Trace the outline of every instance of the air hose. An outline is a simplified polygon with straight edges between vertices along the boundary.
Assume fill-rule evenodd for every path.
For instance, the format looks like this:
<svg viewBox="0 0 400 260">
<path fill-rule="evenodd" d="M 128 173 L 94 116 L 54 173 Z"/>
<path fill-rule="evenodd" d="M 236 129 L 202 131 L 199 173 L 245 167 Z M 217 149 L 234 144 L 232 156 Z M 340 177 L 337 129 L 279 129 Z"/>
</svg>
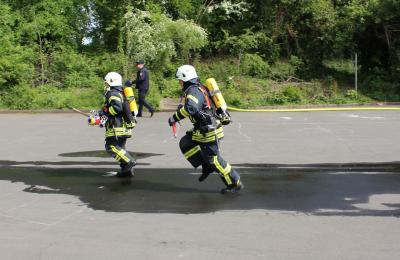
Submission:
<svg viewBox="0 0 400 260">
<path fill-rule="evenodd" d="M 376 111 L 389 110 L 400 110 L 400 107 L 338 107 L 316 108 L 297 108 L 289 109 L 291 108 L 279 109 L 242 109 L 229 106 L 228 105 L 228 110 L 232 111 L 243 112 L 312 112 L 333 111 L 371 111 L 378 110 Z"/>
</svg>

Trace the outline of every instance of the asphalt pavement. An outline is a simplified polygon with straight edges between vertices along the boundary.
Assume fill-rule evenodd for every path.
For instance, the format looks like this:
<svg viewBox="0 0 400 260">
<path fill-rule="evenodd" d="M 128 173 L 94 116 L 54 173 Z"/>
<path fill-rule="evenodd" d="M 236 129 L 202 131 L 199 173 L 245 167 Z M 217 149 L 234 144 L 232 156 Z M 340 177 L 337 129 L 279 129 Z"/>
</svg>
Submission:
<svg viewBox="0 0 400 260">
<path fill-rule="evenodd" d="M 257 259 L 398 259 L 400 255 L 400 158 L 399 140 L 400 114 L 396 111 L 340 111 L 335 112 L 283 113 L 233 113 L 233 123 L 225 128 L 226 137 L 221 143 L 222 154 L 239 172 L 246 187 L 240 194 L 220 195 L 222 183 L 216 173 L 200 184 L 197 180 L 201 171 L 190 167 L 179 152 L 179 139 L 191 125 L 186 121 L 179 128 L 178 138 L 174 138 L 167 122 L 169 113 L 158 113 L 152 118 L 142 117 L 127 146 L 138 161 L 135 177 L 131 179 L 119 179 L 112 176 L 118 169 L 116 163 L 104 151 L 104 129 L 87 126 L 85 118 L 77 114 L 0 114 L 0 120 L 0 225 L 0 251 L 3 259 Z"/>
</svg>

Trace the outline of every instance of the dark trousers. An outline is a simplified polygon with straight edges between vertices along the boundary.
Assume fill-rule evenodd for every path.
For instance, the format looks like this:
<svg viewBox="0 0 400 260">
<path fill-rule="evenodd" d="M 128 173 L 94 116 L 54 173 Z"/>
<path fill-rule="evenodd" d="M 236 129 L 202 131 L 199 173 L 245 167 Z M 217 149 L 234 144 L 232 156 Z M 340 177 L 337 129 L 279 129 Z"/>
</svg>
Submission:
<svg viewBox="0 0 400 260">
<path fill-rule="evenodd" d="M 223 159 L 220 154 L 218 146 L 218 142 L 201 143 L 192 140 L 191 134 L 186 134 L 180 141 L 179 145 L 182 152 L 185 157 L 192 165 L 195 168 L 199 167 L 201 164 L 203 168 L 211 169 L 219 173 L 222 180 L 227 187 L 232 187 L 232 186 L 240 183 L 240 177 L 238 173 L 232 168 L 230 164 Z"/>
<path fill-rule="evenodd" d="M 134 157 L 129 154 L 125 149 L 125 147 L 127 139 L 126 137 L 120 137 L 116 138 L 114 137 L 110 137 L 105 139 L 105 148 L 108 154 L 110 154 L 116 161 L 120 163 L 121 169 L 122 169 L 126 166 L 131 165 L 135 165 L 136 161 Z"/>
<path fill-rule="evenodd" d="M 138 115 L 140 116 L 142 115 L 143 107 L 144 105 L 150 112 L 154 112 L 154 110 L 152 106 L 146 101 L 146 97 L 148 90 L 139 90 L 138 93 L 139 98 L 138 100 L 139 106 L 138 111 Z"/>
</svg>

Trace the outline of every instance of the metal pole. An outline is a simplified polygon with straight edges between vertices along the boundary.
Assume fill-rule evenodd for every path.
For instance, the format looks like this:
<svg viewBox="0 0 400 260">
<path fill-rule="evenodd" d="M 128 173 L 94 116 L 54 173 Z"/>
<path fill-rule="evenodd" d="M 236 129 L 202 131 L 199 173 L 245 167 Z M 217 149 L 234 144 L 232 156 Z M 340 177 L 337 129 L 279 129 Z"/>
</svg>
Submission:
<svg viewBox="0 0 400 260">
<path fill-rule="evenodd" d="M 355 54 L 355 89 L 357 95 L 358 93 L 358 57 L 356 52 Z"/>
</svg>

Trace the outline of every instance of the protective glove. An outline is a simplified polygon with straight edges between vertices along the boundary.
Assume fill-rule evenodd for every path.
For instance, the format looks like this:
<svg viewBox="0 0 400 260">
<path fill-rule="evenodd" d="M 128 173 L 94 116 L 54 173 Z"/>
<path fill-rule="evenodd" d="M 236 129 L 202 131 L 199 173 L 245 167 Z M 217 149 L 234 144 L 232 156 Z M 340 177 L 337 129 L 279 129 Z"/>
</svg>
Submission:
<svg viewBox="0 0 400 260">
<path fill-rule="evenodd" d="M 169 126 L 171 126 L 175 123 L 177 122 L 174 117 L 175 116 L 171 116 L 168 120 L 168 121 Z"/>
<path fill-rule="evenodd" d="M 125 86 L 130 87 L 134 84 L 129 80 L 126 80 L 125 82 Z"/>
<path fill-rule="evenodd" d="M 228 111 L 223 111 L 218 114 L 219 119 L 222 124 L 223 125 L 227 125 L 231 123 L 232 121 L 231 117 Z"/>
<path fill-rule="evenodd" d="M 220 120 L 222 124 L 222 125 L 226 125 L 230 124 L 232 120 L 231 120 L 230 116 L 226 115 L 223 115 L 220 119 Z"/>
<path fill-rule="evenodd" d="M 136 125 L 136 123 L 134 122 L 130 122 L 132 123 L 126 123 L 126 128 L 131 129 L 133 129 Z"/>
</svg>

